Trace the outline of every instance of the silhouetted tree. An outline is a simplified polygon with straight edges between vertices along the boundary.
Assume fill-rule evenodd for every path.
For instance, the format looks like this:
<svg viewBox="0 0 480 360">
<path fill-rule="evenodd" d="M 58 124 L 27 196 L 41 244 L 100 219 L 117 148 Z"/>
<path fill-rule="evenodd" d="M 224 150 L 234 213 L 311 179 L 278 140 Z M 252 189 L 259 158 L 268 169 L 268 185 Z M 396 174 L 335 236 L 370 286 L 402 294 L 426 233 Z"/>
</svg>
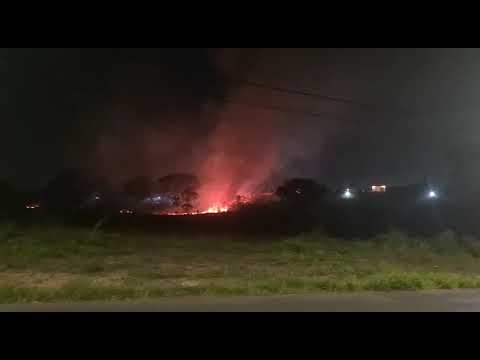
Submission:
<svg viewBox="0 0 480 360">
<path fill-rule="evenodd" d="M 175 200 L 177 206 L 180 205 L 192 205 L 198 198 L 198 189 L 200 185 L 198 177 L 192 174 L 181 174 L 173 174 L 160 178 L 157 182 L 157 189 L 160 193 L 168 195 Z"/>
<path fill-rule="evenodd" d="M 75 211 L 81 208 L 92 192 L 92 185 L 78 170 L 68 169 L 62 172 L 49 182 L 43 192 L 43 203 L 47 210 L 55 212 L 65 212 L 67 213 Z"/>
<path fill-rule="evenodd" d="M 148 178 L 144 176 L 140 176 L 132 179 L 126 183 L 124 189 L 124 193 L 132 198 L 140 200 L 145 198 L 152 194 L 153 188 L 153 182 Z"/>
<path fill-rule="evenodd" d="M 281 200 L 282 207 L 286 216 L 284 221 L 289 222 L 291 227 L 298 230 L 306 231 L 316 224 L 320 216 L 323 201 L 328 191 L 327 187 L 319 184 L 315 181 L 311 179 L 295 178 L 287 181 L 277 189 L 276 194 Z"/>
<path fill-rule="evenodd" d="M 287 181 L 277 189 L 276 193 L 282 200 L 309 202 L 315 202 L 321 199 L 328 191 L 327 186 L 319 184 L 315 181 L 311 179 L 297 178 L 287 180 Z"/>
</svg>

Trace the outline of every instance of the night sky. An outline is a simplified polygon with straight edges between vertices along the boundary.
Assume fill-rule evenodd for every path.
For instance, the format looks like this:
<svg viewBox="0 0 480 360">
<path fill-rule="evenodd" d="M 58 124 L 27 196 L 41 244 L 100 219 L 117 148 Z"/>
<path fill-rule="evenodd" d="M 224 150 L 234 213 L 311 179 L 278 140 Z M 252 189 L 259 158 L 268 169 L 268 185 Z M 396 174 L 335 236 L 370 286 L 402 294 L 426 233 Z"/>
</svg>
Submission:
<svg viewBox="0 0 480 360">
<path fill-rule="evenodd" d="M 0 49 L 0 117 L 0 177 L 20 187 L 38 187 L 65 167 L 82 167 L 117 184 L 134 175 L 160 176 L 175 171 L 193 171 L 226 178 L 243 178 L 239 188 L 253 183 L 293 176 L 307 176 L 332 185 L 378 182 L 401 184 L 422 181 L 425 175 L 438 182 L 452 181 L 463 174 L 473 179 L 480 178 L 477 168 L 479 99 L 480 93 L 480 50 L 476 49 Z"/>
</svg>

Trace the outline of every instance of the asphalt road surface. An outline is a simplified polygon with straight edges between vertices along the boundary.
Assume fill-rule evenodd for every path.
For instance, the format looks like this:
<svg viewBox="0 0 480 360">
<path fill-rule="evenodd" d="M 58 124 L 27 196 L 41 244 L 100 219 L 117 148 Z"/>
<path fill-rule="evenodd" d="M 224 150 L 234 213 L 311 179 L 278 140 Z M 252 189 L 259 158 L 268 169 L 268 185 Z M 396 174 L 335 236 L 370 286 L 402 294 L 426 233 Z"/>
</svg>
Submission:
<svg viewBox="0 0 480 360">
<path fill-rule="evenodd" d="M 380 311 L 391 312 L 474 312 L 480 311 L 480 290 L 459 290 L 457 291 L 401 292 L 377 293 L 333 294 L 290 296 L 211 298 L 206 297 L 161 299 L 153 301 L 110 303 L 37 304 L 0 305 L 0 312 L 376 312 Z"/>
</svg>

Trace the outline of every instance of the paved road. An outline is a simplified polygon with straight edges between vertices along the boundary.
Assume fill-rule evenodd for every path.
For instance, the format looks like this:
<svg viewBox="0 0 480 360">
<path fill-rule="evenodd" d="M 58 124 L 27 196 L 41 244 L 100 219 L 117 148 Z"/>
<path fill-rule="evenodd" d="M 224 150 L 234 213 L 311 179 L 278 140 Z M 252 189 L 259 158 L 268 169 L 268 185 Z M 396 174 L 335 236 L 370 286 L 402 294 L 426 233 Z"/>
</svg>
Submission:
<svg viewBox="0 0 480 360">
<path fill-rule="evenodd" d="M 59 304 L 0 305 L 0 312 L 142 312 L 299 312 L 373 312 L 378 311 L 401 312 L 410 311 L 419 312 L 437 311 L 460 312 L 480 311 L 480 290 L 463 290 L 459 291 L 403 292 L 348 294 L 286 296 L 258 297 L 212 298 L 187 298 L 165 299 L 146 302 L 99 303 Z"/>
</svg>

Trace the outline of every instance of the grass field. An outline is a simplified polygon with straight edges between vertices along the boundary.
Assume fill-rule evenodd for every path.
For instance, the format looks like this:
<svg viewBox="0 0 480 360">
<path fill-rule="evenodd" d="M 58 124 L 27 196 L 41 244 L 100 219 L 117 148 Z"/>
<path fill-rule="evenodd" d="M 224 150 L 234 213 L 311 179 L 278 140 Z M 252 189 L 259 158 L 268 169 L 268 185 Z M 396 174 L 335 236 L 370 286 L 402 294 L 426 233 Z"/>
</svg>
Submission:
<svg viewBox="0 0 480 360">
<path fill-rule="evenodd" d="M 472 238 L 460 237 L 448 232 L 429 238 L 411 237 L 394 231 L 368 240 L 333 239 L 319 233 L 313 233 L 287 238 L 248 238 L 200 236 L 194 237 L 181 237 L 146 234 L 116 234 L 58 227 L 19 228 L 13 224 L 0 224 L 0 303 L 102 300 L 120 300 L 174 296 L 210 295 L 217 296 L 287 294 L 328 291 L 351 291 L 370 290 L 377 291 L 431 289 L 480 288 L 480 242 Z"/>
</svg>

